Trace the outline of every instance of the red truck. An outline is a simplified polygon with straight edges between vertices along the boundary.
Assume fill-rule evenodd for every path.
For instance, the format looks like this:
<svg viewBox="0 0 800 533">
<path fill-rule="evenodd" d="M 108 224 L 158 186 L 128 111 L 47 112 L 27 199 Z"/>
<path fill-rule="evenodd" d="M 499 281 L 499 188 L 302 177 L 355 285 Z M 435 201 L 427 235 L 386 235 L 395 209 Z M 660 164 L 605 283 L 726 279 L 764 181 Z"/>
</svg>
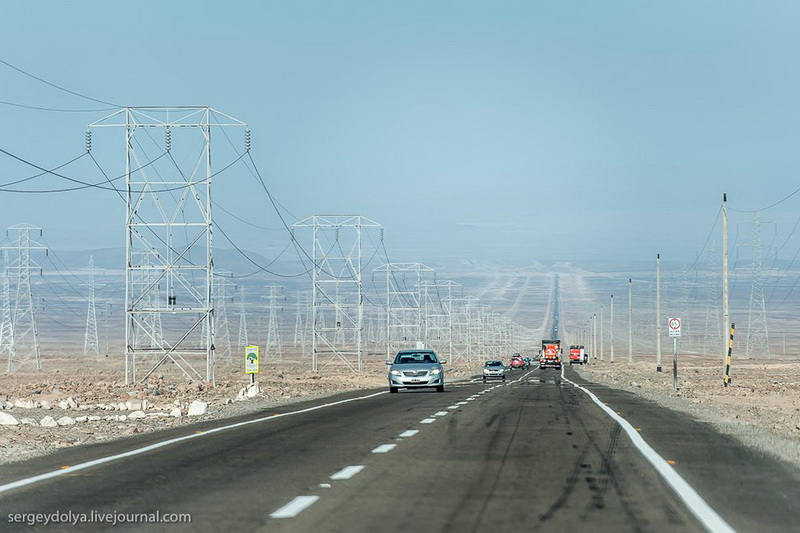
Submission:
<svg viewBox="0 0 800 533">
<path fill-rule="evenodd" d="M 575 364 L 584 364 L 588 363 L 588 357 L 586 353 L 583 345 L 570 345 L 569 361 L 570 365 Z"/>
<path fill-rule="evenodd" d="M 540 353 L 540 368 L 548 368 L 548 367 L 560 369 L 562 364 L 562 355 L 561 340 L 542 340 L 542 347 Z"/>
</svg>

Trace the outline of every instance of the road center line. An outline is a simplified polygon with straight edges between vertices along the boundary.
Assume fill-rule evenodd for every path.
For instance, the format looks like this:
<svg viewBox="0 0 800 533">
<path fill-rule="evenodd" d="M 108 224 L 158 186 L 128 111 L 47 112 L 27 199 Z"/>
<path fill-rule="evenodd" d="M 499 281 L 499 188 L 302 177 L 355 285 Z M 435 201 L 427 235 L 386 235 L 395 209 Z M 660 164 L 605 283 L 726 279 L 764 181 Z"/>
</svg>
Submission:
<svg viewBox="0 0 800 533">
<path fill-rule="evenodd" d="M 356 465 L 352 466 L 348 466 L 337 472 L 330 477 L 330 479 L 335 480 L 343 480 L 351 478 L 365 468 L 363 465 Z"/>
<path fill-rule="evenodd" d="M 372 453 L 386 453 L 390 451 L 396 447 L 396 444 L 383 444 L 372 450 Z"/>
<path fill-rule="evenodd" d="M 427 418 L 420 421 L 421 424 L 430 424 L 436 421 L 435 420 L 434 418 Z"/>
<path fill-rule="evenodd" d="M 565 377 L 562 365 L 561 378 L 585 393 L 604 411 L 619 424 L 642 455 L 656 470 L 699 521 L 705 526 L 707 530 L 716 533 L 735 533 L 734 529 L 715 511 L 708 504 L 695 490 L 692 486 L 681 477 L 674 468 L 653 449 L 627 420 L 623 418 L 602 402 L 595 394 Z"/>
<path fill-rule="evenodd" d="M 299 496 L 287 504 L 270 514 L 269 516 L 273 518 L 290 518 L 294 517 L 314 503 L 319 499 L 319 496 Z"/>
<path fill-rule="evenodd" d="M 385 390 L 381 392 L 320 405 L 286 413 L 272 415 L 252 420 L 245 421 L 206 430 L 201 433 L 194 433 L 184 436 L 159 442 L 140 448 L 119 454 L 100 458 L 66 468 L 53 471 L 8 483 L 0 486 L 0 493 L 56 477 L 69 474 L 95 466 L 142 454 L 167 446 L 192 439 L 205 437 L 212 434 L 230 429 L 241 427 L 262 422 L 266 422 L 293 415 L 305 413 L 346 403 L 368 399 L 387 393 Z"/>
<path fill-rule="evenodd" d="M 399 435 L 399 437 L 404 438 L 412 437 L 419 433 L 419 430 L 407 430 Z"/>
<path fill-rule="evenodd" d="M 432 416 L 443 417 L 441 416 L 445 416 L 449 413 L 446 411 L 440 411 L 436 413 Z"/>
</svg>

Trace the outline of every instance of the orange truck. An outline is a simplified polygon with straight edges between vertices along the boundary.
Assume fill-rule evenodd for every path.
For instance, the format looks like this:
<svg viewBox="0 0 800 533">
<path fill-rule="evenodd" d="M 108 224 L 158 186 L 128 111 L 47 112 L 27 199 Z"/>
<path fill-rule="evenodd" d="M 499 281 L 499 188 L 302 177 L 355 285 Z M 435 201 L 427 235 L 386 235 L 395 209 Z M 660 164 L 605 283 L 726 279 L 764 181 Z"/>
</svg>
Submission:
<svg viewBox="0 0 800 533">
<path fill-rule="evenodd" d="M 562 355 L 561 340 L 542 340 L 542 347 L 540 353 L 540 368 L 548 368 L 548 367 L 560 369 L 562 364 Z"/>
<path fill-rule="evenodd" d="M 575 364 L 584 364 L 588 362 L 588 358 L 586 354 L 585 349 L 583 345 L 570 345 L 569 360 L 570 365 Z"/>
</svg>

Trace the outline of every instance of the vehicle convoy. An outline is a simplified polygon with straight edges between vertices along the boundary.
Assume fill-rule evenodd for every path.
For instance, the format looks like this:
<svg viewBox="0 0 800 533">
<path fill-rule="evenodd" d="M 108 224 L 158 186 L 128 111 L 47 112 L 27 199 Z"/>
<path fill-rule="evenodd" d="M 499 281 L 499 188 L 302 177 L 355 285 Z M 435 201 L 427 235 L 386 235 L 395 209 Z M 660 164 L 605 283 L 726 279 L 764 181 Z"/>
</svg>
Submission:
<svg viewBox="0 0 800 533">
<path fill-rule="evenodd" d="M 445 380 L 443 365 L 447 360 L 439 360 L 434 351 L 427 349 L 420 350 L 405 350 L 398 352 L 393 360 L 385 362 L 390 366 L 388 375 L 389 393 L 396 393 L 402 388 L 435 388 L 437 392 L 443 392 Z"/>
<path fill-rule="evenodd" d="M 483 383 L 490 379 L 502 379 L 502 381 L 506 381 L 506 368 L 502 361 L 498 360 L 492 360 L 484 362 L 483 373 Z"/>
<path fill-rule="evenodd" d="M 562 364 L 562 355 L 561 340 L 542 340 L 542 347 L 540 351 L 540 368 L 555 368 L 560 369 Z"/>
<path fill-rule="evenodd" d="M 588 356 L 583 345 L 570 345 L 569 360 L 570 365 L 575 364 L 584 364 L 588 363 Z"/>
</svg>

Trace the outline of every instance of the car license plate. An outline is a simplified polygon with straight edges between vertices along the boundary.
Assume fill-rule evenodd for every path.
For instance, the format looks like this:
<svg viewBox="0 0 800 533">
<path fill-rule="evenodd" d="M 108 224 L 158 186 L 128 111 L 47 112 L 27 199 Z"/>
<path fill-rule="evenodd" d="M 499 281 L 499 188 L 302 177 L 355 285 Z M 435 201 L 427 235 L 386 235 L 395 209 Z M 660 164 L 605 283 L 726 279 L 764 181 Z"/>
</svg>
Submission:
<svg viewBox="0 0 800 533">
<path fill-rule="evenodd" d="M 411 378 L 411 382 L 414 383 L 418 383 L 422 382 L 422 379 L 416 378 L 412 379 Z"/>
</svg>

